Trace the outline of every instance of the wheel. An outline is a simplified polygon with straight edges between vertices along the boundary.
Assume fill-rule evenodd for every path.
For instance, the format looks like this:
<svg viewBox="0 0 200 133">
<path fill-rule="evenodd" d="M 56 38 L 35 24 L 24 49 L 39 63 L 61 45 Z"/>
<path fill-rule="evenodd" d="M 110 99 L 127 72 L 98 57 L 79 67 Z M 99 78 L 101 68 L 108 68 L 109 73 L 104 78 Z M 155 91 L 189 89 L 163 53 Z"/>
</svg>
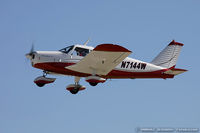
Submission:
<svg viewBox="0 0 200 133">
<path fill-rule="evenodd" d="M 77 94 L 79 90 L 78 88 L 75 88 L 69 91 L 73 94 Z"/>
<path fill-rule="evenodd" d="M 95 86 L 99 83 L 94 82 L 90 82 L 88 83 L 92 86 Z"/>
<path fill-rule="evenodd" d="M 35 84 L 39 87 L 42 87 L 46 84 L 42 83 L 37 83 Z"/>
</svg>

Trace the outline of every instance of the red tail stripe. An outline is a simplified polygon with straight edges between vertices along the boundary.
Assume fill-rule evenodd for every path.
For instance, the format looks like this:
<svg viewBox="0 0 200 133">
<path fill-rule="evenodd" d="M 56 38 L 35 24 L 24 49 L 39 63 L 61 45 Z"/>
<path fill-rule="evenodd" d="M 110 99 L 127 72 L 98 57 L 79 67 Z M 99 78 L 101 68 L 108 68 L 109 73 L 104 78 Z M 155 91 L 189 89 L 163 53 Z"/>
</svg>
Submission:
<svg viewBox="0 0 200 133">
<path fill-rule="evenodd" d="M 172 43 L 171 41 L 169 45 L 176 45 L 183 46 L 184 44 L 177 42 L 176 43 L 173 39 Z"/>
</svg>

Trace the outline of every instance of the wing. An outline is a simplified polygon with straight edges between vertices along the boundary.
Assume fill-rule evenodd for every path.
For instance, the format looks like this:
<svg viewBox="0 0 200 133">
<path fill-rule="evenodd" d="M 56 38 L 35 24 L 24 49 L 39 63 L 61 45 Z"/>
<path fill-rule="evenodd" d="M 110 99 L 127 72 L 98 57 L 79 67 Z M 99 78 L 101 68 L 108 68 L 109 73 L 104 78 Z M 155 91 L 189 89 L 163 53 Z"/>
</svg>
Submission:
<svg viewBox="0 0 200 133">
<path fill-rule="evenodd" d="M 68 69 L 79 72 L 83 73 L 92 74 L 102 75 L 106 75 L 120 63 L 132 52 L 123 47 L 118 45 L 108 44 L 102 44 L 100 45 L 99 45 L 95 48 L 85 57 L 77 63 L 74 65 L 66 67 L 66 69 Z"/>
</svg>

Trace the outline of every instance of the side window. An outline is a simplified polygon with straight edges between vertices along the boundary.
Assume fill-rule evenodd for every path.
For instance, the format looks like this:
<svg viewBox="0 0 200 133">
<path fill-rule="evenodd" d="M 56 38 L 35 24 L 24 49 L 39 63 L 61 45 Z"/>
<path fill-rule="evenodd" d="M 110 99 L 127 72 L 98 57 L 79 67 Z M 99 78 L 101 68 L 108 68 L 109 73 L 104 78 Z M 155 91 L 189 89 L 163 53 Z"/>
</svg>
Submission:
<svg viewBox="0 0 200 133">
<path fill-rule="evenodd" d="M 83 56 L 86 56 L 89 52 L 89 50 L 87 49 L 83 49 L 81 52 L 82 57 Z"/>
<path fill-rule="evenodd" d="M 79 51 L 77 47 L 76 47 L 73 52 L 72 55 L 79 56 Z"/>
<path fill-rule="evenodd" d="M 86 56 L 89 52 L 89 50 L 87 49 L 76 47 L 73 54 L 79 56 Z"/>
</svg>

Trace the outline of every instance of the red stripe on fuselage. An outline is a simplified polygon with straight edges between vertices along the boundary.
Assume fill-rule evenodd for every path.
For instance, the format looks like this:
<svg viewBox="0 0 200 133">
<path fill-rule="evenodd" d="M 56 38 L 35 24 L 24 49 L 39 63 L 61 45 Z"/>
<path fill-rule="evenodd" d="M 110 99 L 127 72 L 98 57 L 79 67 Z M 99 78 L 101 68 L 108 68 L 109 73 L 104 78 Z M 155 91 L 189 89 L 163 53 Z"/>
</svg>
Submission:
<svg viewBox="0 0 200 133">
<path fill-rule="evenodd" d="M 37 68 L 41 69 L 46 71 L 53 72 L 60 74 L 69 75 L 75 76 L 86 77 L 91 75 L 92 74 L 87 74 L 74 71 L 64 68 L 71 65 L 73 65 L 76 63 L 71 63 L 55 62 L 46 62 L 44 63 L 38 63 L 34 64 L 34 67 Z"/>
<path fill-rule="evenodd" d="M 114 79 L 121 78 L 165 78 L 173 78 L 174 76 L 175 75 L 164 74 L 163 72 L 167 71 L 169 69 L 162 69 L 164 70 L 160 70 L 151 72 L 132 72 L 117 70 L 113 70 L 110 72 L 105 76 L 101 76 L 99 77 L 106 78 L 116 78 Z M 66 67 L 74 64 L 76 63 L 72 63 L 54 62 L 48 62 L 44 63 L 40 63 L 34 64 L 34 67 L 40 69 L 47 71 L 56 73 L 61 74 L 75 76 L 84 77 L 91 76 L 91 74 L 82 73 L 70 70 L 64 67 Z"/>
<path fill-rule="evenodd" d="M 168 78 L 172 78 L 175 76 L 173 75 L 165 74 L 162 72 L 167 71 L 165 69 L 163 70 L 156 71 L 150 72 L 131 72 L 116 70 L 112 70 L 107 76 L 107 77 L 116 78 L 164 78 L 164 79 Z"/>
</svg>

